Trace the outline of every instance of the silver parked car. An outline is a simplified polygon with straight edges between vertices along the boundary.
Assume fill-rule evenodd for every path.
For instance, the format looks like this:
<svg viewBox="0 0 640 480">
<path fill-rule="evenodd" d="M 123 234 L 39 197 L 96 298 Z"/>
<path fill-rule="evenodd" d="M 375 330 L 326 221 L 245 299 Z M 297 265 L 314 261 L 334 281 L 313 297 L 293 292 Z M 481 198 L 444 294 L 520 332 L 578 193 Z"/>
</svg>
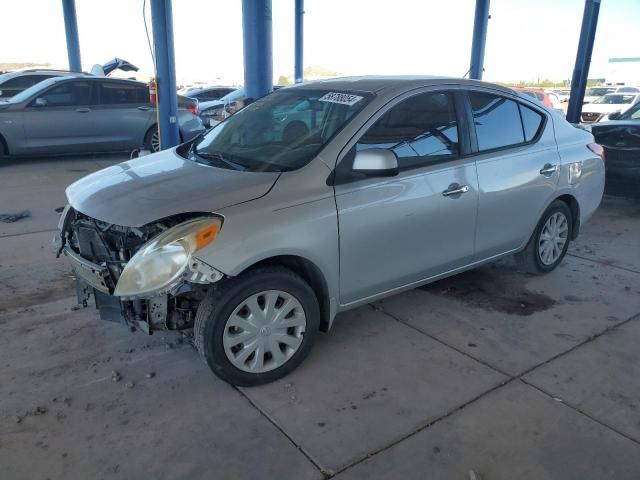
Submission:
<svg viewBox="0 0 640 480">
<path fill-rule="evenodd" d="M 205 135 L 176 149 L 115 165 L 81 179 L 67 189 L 69 205 L 61 217 L 56 249 L 67 254 L 77 275 L 79 302 L 86 304 L 93 295 L 102 318 L 145 330 L 193 328 L 196 346 L 214 373 L 229 383 L 248 386 L 273 381 L 294 369 L 308 353 L 319 331 L 328 331 L 338 313 L 515 253 L 524 270 L 535 273 L 551 272 L 562 260 L 571 241 L 600 204 L 604 185 L 603 151 L 587 131 L 572 126 L 555 113 L 512 90 L 483 82 L 443 78 L 363 78 L 320 81 L 282 89 L 257 101 L 220 123 Z"/>
<path fill-rule="evenodd" d="M 85 74 L 70 74 L 42 81 L 7 100 L 0 100 L 0 155 L 60 154 L 132 150 L 143 146 L 152 151 L 158 151 L 159 147 L 155 106 L 150 104 L 149 92 L 147 84 L 131 80 L 108 78 Z M 178 123 L 182 140 L 188 141 L 204 131 L 204 127 L 198 115 L 198 100 L 179 97 Z"/>
<path fill-rule="evenodd" d="M 63 76 L 76 76 L 77 72 L 62 70 L 33 68 L 35 69 L 26 69 L 0 74 L 0 99 L 12 97 L 32 86 L 40 82 L 49 78 Z M 116 70 L 128 72 L 133 71 L 138 71 L 138 67 L 123 59 L 115 58 L 101 65 L 97 64 L 92 68 L 91 75 L 107 76 Z"/>
</svg>

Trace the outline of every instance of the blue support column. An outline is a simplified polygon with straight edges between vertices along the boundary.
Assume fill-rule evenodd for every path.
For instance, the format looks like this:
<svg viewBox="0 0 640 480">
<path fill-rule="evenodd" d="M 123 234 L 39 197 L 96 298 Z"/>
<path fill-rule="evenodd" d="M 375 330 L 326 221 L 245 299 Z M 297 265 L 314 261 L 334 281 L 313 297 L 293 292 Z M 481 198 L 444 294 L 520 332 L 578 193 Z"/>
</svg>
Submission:
<svg viewBox="0 0 640 480">
<path fill-rule="evenodd" d="M 69 64 L 69 71 L 82 72 L 78 28 L 75 4 L 75 0 L 62 0 L 63 12 L 67 47 Z"/>
<path fill-rule="evenodd" d="M 294 73 L 295 83 L 299 83 L 303 82 L 303 52 L 304 36 L 303 32 L 304 22 L 304 0 L 295 0 L 295 64 Z"/>
<path fill-rule="evenodd" d="M 587 81 L 595 37 L 600 6 L 600 0 L 586 0 L 585 5 L 578 48 L 576 57 L 576 61 L 571 82 L 571 89 L 569 102 L 566 119 L 572 123 L 578 123 L 580 119 Z"/>
<path fill-rule="evenodd" d="M 172 0 L 151 0 L 151 12 L 154 47 L 159 115 L 159 126 L 161 149 L 166 149 L 178 145 L 180 141 L 177 119 L 177 100 L 172 12 Z"/>
<path fill-rule="evenodd" d="M 272 0 L 242 0 L 243 28 L 244 68 L 245 91 L 247 96 L 255 100 L 271 92 L 273 87 L 272 30 Z"/>
<path fill-rule="evenodd" d="M 473 79 L 481 80 L 483 75 L 484 56 L 489 16 L 490 0 L 476 0 L 476 6 L 475 11 L 471 58 L 469 73 L 469 77 Z"/>
</svg>

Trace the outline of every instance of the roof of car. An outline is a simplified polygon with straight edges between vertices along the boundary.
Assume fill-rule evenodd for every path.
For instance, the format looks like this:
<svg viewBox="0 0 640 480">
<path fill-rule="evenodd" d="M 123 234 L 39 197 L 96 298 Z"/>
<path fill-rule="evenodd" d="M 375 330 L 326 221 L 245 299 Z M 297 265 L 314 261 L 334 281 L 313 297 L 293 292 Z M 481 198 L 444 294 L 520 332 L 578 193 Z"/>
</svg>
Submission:
<svg viewBox="0 0 640 480">
<path fill-rule="evenodd" d="M 142 85 L 146 85 L 146 83 L 136 80 L 125 78 L 112 77 L 102 76 L 98 76 L 87 73 L 78 73 L 74 72 L 73 74 L 50 78 L 51 81 L 56 82 L 67 81 L 71 79 L 78 78 L 88 79 L 96 81 L 99 80 L 117 81 L 122 82 L 128 82 L 137 84 Z"/>
<path fill-rule="evenodd" d="M 388 88 L 394 88 L 402 86 L 413 88 L 418 88 L 424 86 L 447 85 L 482 86 L 487 87 L 510 94 L 514 94 L 513 90 L 509 88 L 494 84 L 475 80 L 450 77 L 432 76 L 357 76 L 355 77 L 341 77 L 323 80 L 317 80 L 294 86 L 293 88 L 310 88 L 326 87 L 347 90 L 355 90 L 374 93 L 380 92 Z"/>
</svg>

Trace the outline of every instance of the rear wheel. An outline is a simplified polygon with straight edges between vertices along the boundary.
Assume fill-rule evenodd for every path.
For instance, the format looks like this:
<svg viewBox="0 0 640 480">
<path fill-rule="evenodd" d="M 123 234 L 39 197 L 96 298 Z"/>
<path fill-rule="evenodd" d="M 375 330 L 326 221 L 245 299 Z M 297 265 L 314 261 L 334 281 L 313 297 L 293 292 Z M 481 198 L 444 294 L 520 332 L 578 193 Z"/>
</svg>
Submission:
<svg viewBox="0 0 640 480">
<path fill-rule="evenodd" d="M 200 304 L 196 315 L 194 333 L 196 346 L 213 372 L 226 382 L 241 386 L 253 386 L 271 382 L 288 374 L 300 364 L 309 352 L 319 329 L 319 306 L 314 292 L 304 280 L 292 271 L 281 267 L 270 267 L 257 269 L 215 285 Z"/>
<path fill-rule="evenodd" d="M 556 200 L 549 207 L 543 215 L 525 249 L 516 255 L 516 259 L 521 269 L 530 273 L 540 274 L 552 271 L 561 263 L 568 249 L 572 232 L 572 216 L 569 207 L 562 201 Z"/>
<path fill-rule="evenodd" d="M 145 135 L 144 144 L 145 149 L 149 150 L 154 153 L 160 151 L 160 141 L 159 134 L 157 126 L 152 126 Z"/>
</svg>

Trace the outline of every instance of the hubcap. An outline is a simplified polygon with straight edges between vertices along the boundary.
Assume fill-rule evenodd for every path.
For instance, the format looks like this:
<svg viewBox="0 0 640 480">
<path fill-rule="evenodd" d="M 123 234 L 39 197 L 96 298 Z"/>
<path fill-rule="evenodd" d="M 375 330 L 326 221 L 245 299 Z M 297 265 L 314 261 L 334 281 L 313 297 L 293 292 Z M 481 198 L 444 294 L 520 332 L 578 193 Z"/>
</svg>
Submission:
<svg viewBox="0 0 640 480">
<path fill-rule="evenodd" d="M 235 367 L 243 371 L 253 373 L 262 373 L 278 368 L 288 361 L 301 346 L 306 326 L 306 317 L 303 307 L 297 299 L 288 293 L 277 290 L 269 290 L 252 295 L 239 304 L 227 320 L 223 335 L 223 345 L 226 356 Z"/>
<path fill-rule="evenodd" d="M 546 265 L 551 265 L 556 262 L 561 255 L 564 247 L 567 241 L 569 228 L 566 216 L 562 212 L 557 212 L 550 216 L 544 225 L 540 234 L 538 248 L 539 257 L 542 263 Z"/>
<path fill-rule="evenodd" d="M 151 138 L 151 150 L 154 152 L 158 152 L 160 149 L 160 144 L 158 132 L 159 131 L 155 130 L 152 135 Z"/>
</svg>

